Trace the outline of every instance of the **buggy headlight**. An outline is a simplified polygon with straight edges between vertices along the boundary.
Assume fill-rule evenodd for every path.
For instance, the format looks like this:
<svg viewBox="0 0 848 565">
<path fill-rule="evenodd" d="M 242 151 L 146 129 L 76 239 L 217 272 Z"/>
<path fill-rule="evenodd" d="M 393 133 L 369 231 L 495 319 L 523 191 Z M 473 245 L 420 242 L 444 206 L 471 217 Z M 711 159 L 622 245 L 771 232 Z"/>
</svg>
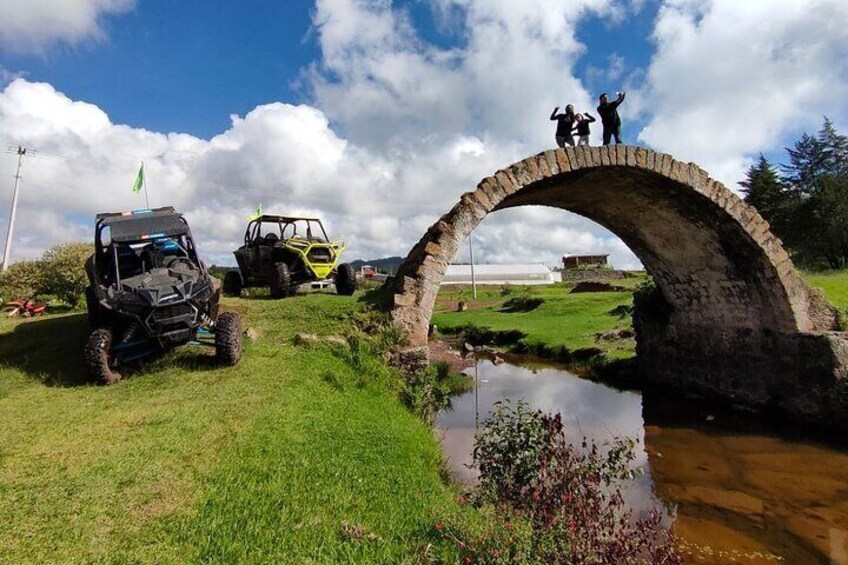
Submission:
<svg viewBox="0 0 848 565">
<path fill-rule="evenodd" d="M 207 300 L 211 296 L 212 290 L 210 286 L 206 285 L 201 288 L 194 293 L 193 299 L 200 302 Z"/>
</svg>

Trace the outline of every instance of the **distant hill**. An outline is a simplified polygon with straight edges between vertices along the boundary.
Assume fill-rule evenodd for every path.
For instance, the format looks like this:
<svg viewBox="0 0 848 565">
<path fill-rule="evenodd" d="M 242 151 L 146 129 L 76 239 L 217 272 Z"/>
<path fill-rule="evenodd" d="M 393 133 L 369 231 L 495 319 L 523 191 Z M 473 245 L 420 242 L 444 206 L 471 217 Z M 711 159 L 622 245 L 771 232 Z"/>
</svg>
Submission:
<svg viewBox="0 0 848 565">
<path fill-rule="evenodd" d="M 378 272 L 382 272 L 390 274 L 394 274 L 404 259 L 404 257 L 394 256 L 385 258 L 366 260 L 357 259 L 350 263 L 355 270 L 359 270 L 363 265 L 372 265 Z"/>
</svg>

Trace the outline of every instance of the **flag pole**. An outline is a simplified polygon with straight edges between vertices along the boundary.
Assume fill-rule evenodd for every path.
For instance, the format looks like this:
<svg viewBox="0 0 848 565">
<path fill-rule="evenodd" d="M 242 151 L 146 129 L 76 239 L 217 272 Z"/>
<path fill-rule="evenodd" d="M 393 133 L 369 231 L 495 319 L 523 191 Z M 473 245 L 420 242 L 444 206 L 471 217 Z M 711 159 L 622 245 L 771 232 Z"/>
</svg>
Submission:
<svg viewBox="0 0 848 565">
<path fill-rule="evenodd" d="M 141 164 L 142 172 L 142 182 L 144 190 L 146 206 L 147 209 L 150 209 L 148 191 L 146 181 L 146 174 L 143 173 L 143 160 Z"/>
</svg>

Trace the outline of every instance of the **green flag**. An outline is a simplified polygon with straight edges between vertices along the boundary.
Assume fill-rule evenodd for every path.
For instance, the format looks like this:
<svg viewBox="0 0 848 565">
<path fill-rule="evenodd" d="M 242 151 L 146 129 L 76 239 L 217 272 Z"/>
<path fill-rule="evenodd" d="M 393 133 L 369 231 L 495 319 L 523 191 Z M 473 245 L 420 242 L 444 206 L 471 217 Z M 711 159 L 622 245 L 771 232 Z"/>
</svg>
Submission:
<svg viewBox="0 0 848 565">
<path fill-rule="evenodd" d="M 138 172 L 137 176 L 135 180 L 132 188 L 132 192 L 136 193 L 140 193 L 144 180 L 144 176 L 143 163 L 142 163 Z"/>
<path fill-rule="evenodd" d="M 257 219 L 262 216 L 262 203 L 260 203 L 257 208 L 255 214 L 248 216 L 248 220 L 251 221 Z"/>
</svg>

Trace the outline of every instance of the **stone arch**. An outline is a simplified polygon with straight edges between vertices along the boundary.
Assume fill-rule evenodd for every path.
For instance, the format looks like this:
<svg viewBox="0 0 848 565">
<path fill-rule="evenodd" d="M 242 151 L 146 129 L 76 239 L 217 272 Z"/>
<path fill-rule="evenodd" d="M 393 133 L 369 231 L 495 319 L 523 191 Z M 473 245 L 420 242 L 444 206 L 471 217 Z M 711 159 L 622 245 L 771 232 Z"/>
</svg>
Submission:
<svg viewBox="0 0 848 565">
<path fill-rule="evenodd" d="M 641 260 L 672 309 L 668 319 L 637 336 L 640 360 L 653 363 L 649 369 L 669 379 L 708 365 L 720 375 L 700 375 L 704 387 L 724 394 L 738 390 L 743 371 L 773 370 L 773 350 L 793 358 L 784 365 L 799 366 L 796 357 L 810 354 L 798 338 L 835 329 L 834 311 L 801 280 L 782 244 L 759 214 L 695 164 L 680 162 L 667 155 L 639 147 L 619 145 L 550 150 L 524 159 L 482 180 L 474 191 L 463 194 L 458 203 L 428 230 L 403 262 L 392 284 L 392 320 L 406 331 L 412 348 L 427 345 L 429 321 L 441 281 L 462 242 L 487 214 L 502 209 L 526 205 L 553 206 L 585 216 L 617 234 Z M 757 389 L 755 403 L 770 395 L 767 384 Z M 835 363 L 825 364 L 832 380 Z M 740 358 L 739 348 L 747 349 Z"/>
</svg>

